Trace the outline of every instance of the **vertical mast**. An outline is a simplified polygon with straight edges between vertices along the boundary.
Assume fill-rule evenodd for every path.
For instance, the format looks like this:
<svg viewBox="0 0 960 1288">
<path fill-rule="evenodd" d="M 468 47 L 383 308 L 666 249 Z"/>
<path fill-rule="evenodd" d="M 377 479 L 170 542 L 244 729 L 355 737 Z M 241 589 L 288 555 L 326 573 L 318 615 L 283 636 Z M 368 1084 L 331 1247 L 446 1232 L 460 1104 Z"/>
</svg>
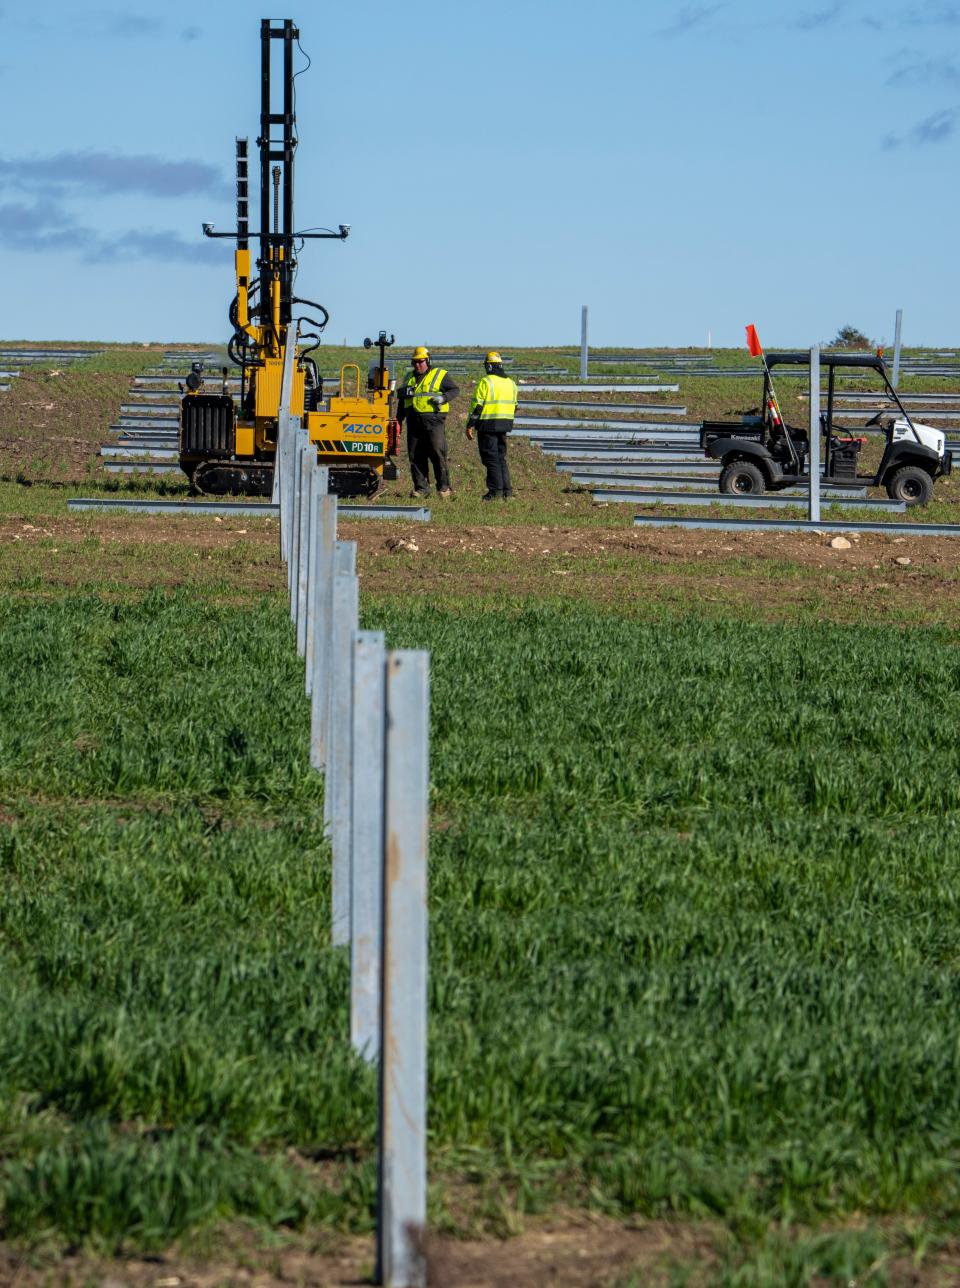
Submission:
<svg viewBox="0 0 960 1288">
<path fill-rule="evenodd" d="M 295 128 L 293 70 L 293 43 L 299 34 L 290 19 L 284 21 L 283 33 L 284 51 L 283 153 L 283 261 L 281 269 L 282 290 L 281 295 L 281 317 L 285 327 L 290 320 L 292 311 L 293 270 L 294 265 L 293 252 L 294 217 L 293 213 Z"/>
<path fill-rule="evenodd" d="M 261 19 L 261 108 L 258 144 L 260 151 L 260 247 L 258 265 L 260 277 L 259 313 L 261 325 L 269 331 L 272 321 L 272 259 L 270 241 L 270 150 L 271 47 L 272 25 L 269 19 Z"/>
<path fill-rule="evenodd" d="M 284 341 L 286 328 L 291 318 L 294 259 L 293 254 L 293 189 L 294 151 L 296 146 L 293 79 L 293 45 L 299 34 L 290 18 L 275 26 L 269 18 L 261 21 L 261 109 L 259 146 L 261 165 L 260 220 L 260 265 L 261 287 L 259 310 L 260 321 L 272 338 L 271 349 L 277 354 Z M 271 81 L 273 40 L 283 40 L 283 111 L 273 112 Z M 271 220 L 271 171 L 273 162 L 279 162 L 282 215 L 282 224 L 276 228 Z M 277 336 L 273 334 L 275 317 L 279 320 Z M 280 126 L 279 137 L 273 132 Z"/>
</svg>

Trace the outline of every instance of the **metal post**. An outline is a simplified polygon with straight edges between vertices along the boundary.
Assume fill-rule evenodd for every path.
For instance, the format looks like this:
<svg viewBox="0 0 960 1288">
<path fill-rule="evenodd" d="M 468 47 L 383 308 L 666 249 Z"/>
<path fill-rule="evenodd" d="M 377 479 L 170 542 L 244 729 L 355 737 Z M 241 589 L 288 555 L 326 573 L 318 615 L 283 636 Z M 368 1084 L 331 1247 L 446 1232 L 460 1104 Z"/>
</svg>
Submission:
<svg viewBox="0 0 960 1288">
<path fill-rule="evenodd" d="M 279 504 L 281 495 L 281 478 L 278 470 L 281 454 L 281 449 L 287 439 L 290 426 L 294 363 L 296 355 L 296 334 L 290 334 L 291 328 L 288 332 L 288 342 L 285 347 L 281 381 L 280 400 L 278 410 L 278 421 L 272 493 L 272 504 Z"/>
<path fill-rule="evenodd" d="M 311 767 L 322 770 L 327 759 L 327 684 L 335 550 L 336 546 L 337 500 L 336 495 L 324 495 L 321 501 L 321 518 L 315 572 L 317 582 L 316 601 L 317 606 L 314 633 L 311 693 L 312 700 L 311 719 Z"/>
<path fill-rule="evenodd" d="M 893 367 L 891 384 L 894 389 L 898 388 L 901 350 L 901 335 L 902 309 L 896 310 Z"/>
<path fill-rule="evenodd" d="M 378 1281 L 390 1288 L 422 1288 L 426 1283 L 426 1266 L 418 1241 L 426 1220 L 426 1106 L 427 914 L 429 655 L 423 651 L 392 651 L 386 658 L 386 716 L 383 904 L 380 1114 L 379 1129 Z"/>
<path fill-rule="evenodd" d="M 588 305 L 583 305 L 581 311 L 581 335 L 580 358 L 580 379 L 585 381 L 588 376 Z"/>
<path fill-rule="evenodd" d="M 296 592 L 295 599 L 296 606 L 297 650 L 300 657 L 305 656 L 306 633 L 306 608 L 309 568 L 310 529 L 312 512 L 311 499 L 316 459 L 315 451 L 305 432 L 300 458 L 300 475 L 301 479 L 299 533 Z"/>
<path fill-rule="evenodd" d="M 321 673 L 321 693 L 317 695 L 322 709 L 322 724 L 323 762 L 326 774 L 330 772 L 332 757 L 332 712 L 335 678 L 339 660 L 334 647 L 335 618 L 334 599 L 334 589 L 338 575 L 355 576 L 356 542 L 346 542 L 335 540 L 333 545 L 328 594 L 328 608 L 323 628 L 323 669 Z M 330 824 L 332 800 L 328 782 L 325 786 L 324 809 L 324 822 Z"/>
<path fill-rule="evenodd" d="M 808 462 L 809 484 L 809 504 L 808 517 L 811 522 L 820 522 L 820 346 L 816 345 L 810 349 L 809 396 L 809 451 Z"/>
<path fill-rule="evenodd" d="M 293 449 L 288 471 L 290 503 L 289 512 L 289 529 L 290 533 L 287 570 L 288 590 L 290 598 L 290 615 L 293 622 L 296 618 L 296 597 L 295 593 L 299 552 L 302 443 L 302 436 L 298 433 L 291 435 Z"/>
<path fill-rule="evenodd" d="M 344 660 L 338 653 L 337 614 L 335 599 L 338 577 L 355 575 L 355 561 L 356 543 L 336 540 L 334 544 L 329 592 L 329 609 L 324 626 L 324 667 L 321 679 L 323 693 L 319 697 L 323 711 L 322 718 L 325 753 L 324 758 L 325 785 L 324 790 L 323 815 L 325 825 L 331 827 L 333 801 L 332 784 L 336 771 L 334 745 L 334 698 L 336 687 L 343 672 Z M 356 621 L 351 625 L 351 630 L 356 629 Z"/>
<path fill-rule="evenodd" d="M 329 823 L 332 851 L 332 941 L 335 946 L 349 944 L 351 931 L 350 918 L 350 834 L 352 791 L 352 640 L 358 626 L 359 596 L 358 578 L 353 573 L 339 572 L 334 579 L 333 609 L 331 638 L 329 746 L 324 785 L 324 817 Z M 355 543 L 338 543 L 339 548 L 350 547 L 355 553 Z"/>
<path fill-rule="evenodd" d="M 294 431 L 289 417 L 281 417 L 279 421 L 274 466 L 274 478 L 279 507 L 281 558 L 286 564 L 289 560 L 290 548 L 290 461 Z"/>
<path fill-rule="evenodd" d="M 280 536 L 281 560 L 285 557 L 284 543 L 285 537 L 282 520 L 282 502 L 281 479 L 282 475 L 281 466 L 283 443 L 282 425 L 283 419 L 282 415 L 278 415 L 278 427 L 277 431 L 272 482 L 271 504 L 281 506 L 280 515 Z"/>
<path fill-rule="evenodd" d="M 305 615 L 305 640 L 304 647 L 305 669 L 305 687 L 307 696 L 311 696 L 313 683 L 314 650 L 316 622 L 319 609 L 317 555 L 324 512 L 323 503 L 329 483 L 328 468 L 316 464 L 316 457 L 311 457 L 312 479 L 308 551 L 307 595 Z"/>
<path fill-rule="evenodd" d="M 370 1063 L 379 1056 L 379 1018 L 381 966 L 380 943 L 382 920 L 383 804 L 384 711 L 385 640 L 383 632 L 357 631 L 353 637 L 353 707 L 350 862 L 351 980 L 350 1035 L 352 1046 Z"/>
</svg>

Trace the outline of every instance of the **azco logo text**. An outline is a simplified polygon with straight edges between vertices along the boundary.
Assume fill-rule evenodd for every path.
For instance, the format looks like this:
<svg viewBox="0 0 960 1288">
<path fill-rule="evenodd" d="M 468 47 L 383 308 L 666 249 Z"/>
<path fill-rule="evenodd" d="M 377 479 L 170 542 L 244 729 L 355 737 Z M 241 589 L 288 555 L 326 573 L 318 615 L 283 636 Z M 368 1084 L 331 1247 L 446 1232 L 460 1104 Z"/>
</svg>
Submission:
<svg viewBox="0 0 960 1288">
<path fill-rule="evenodd" d="M 346 434 L 353 434 L 382 435 L 384 432 L 384 427 L 382 423 L 357 423 L 345 424 L 343 432 Z"/>
</svg>

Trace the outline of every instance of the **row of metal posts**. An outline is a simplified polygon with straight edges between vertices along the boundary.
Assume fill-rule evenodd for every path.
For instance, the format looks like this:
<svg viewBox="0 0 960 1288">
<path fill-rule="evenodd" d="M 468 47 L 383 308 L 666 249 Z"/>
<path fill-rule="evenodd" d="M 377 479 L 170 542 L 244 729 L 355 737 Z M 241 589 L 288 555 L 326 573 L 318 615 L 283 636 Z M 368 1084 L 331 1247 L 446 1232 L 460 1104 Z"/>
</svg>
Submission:
<svg viewBox="0 0 960 1288">
<path fill-rule="evenodd" d="M 349 949 L 351 966 L 350 1041 L 365 1060 L 379 1061 L 380 1081 L 378 1140 L 380 1176 L 377 1253 L 378 1282 L 393 1288 L 418 1288 L 427 1282 L 420 1238 L 426 1219 L 426 1044 L 429 655 L 419 650 L 386 651 L 383 632 L 359 631 L 355 542 L 337 541 L 337 498 L 328 492 L 328 476 L 298 419 L 289 415 L 293 360 L 289 355 L 284 367 L 273 500 L 279 504 L 281 555 L 287 566 L 291 611 L 299 653 L 305 660 L 305 691 L 311 698 L 310 764 L 324 775 L 324 817 L 332 844 L 332 941 Z M 810 351 L 810 520 L 820 520 L 819 434 L 820 396 L 819 345 Z M 582 309 L 581 376 L 585 375 L 587 306 Z"/>
<path fill-rule="evenodd" d="M 581 305 L 580 369 L 580 379 L 585 381 L 588 377 L 588 305 Z M 894 389 L 898 388 L 901 350 L 902 309 L 897 309 L 895 320 L 895 329 L 894 352 L 891 384 Z M 708 348 L 711 347 L 711 333 L 708 331 Z"/>
<path fill-rule="evenodd" d="M 332 848 L 332 941 L 350 953 L 350 1041 L 366 1061 L 379 1063 L 377 1282 L 393 1288 L 419 1288 L 427 1282 L 421 1235 L 426 1222 L 426 1077 L 429 653 L 386 649 L 383 632 L 359 630 L 355 542 L 337 541 L 337 498 L 328 493 L 328 476 L 298 419 L 287 414 L 293 363 L 285 363 L 273 498 L 279 504 L 281 555 L 287 567 L 290 609 L 311 703 L 310 761 L 324 776 L 324 818 Z"/>
</svg>

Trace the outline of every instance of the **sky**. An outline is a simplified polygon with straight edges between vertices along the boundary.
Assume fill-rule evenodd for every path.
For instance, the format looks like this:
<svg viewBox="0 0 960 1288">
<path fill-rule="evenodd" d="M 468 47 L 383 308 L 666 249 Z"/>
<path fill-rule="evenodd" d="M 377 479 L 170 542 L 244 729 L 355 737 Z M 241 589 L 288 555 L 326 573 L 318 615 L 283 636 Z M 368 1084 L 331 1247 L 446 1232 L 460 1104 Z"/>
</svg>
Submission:
<svg viewBox="0 0 960 1288">
<path fill-rule="evenodd" d="M 904 344 L 958 345 L 956 223 L 960 192 L 960 0 L 679 0 L 486 0 L 478 5 L 419 3 L 304 4 L 271 15 L 251 0 L 88 6 L 51 0 L 34 10 L 0 0 L 0 265 L 0 338 L 224 342 L 234 284 L 232 242 L 203 239 L 201 223 L 234 228 L 234 137 L 259 133 L 259 19 L 290 16 L 298 25 L 296 220 L 298 228 L 352 226 L 348 241 L 308 241 L 300 258 L 297 293 L 322 302 L 332 315 L 324 340 L 355 344 L 385 328 L 400 344 L 577 345 L 583 304 L 596 346 L 740 346 L 749 321 L 769 347 L 829 341 L 844 324 L 892 344 L 896 309 L 902 309 Z"/>
</svg>

